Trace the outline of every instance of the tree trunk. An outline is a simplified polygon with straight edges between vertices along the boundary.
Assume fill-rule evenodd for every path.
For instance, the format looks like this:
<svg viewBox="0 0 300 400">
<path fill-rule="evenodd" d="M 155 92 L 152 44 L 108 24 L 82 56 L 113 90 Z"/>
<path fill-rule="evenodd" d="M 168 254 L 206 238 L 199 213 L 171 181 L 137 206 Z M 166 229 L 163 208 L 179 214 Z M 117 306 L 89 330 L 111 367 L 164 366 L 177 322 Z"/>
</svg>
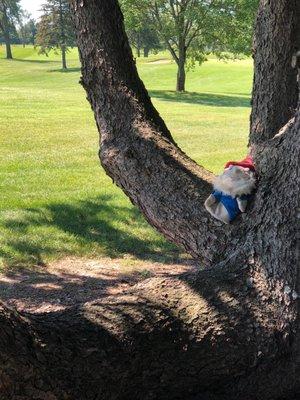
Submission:
<svg viewBox="0 0 300 400">
<path fill-rule="evenodd" d="M 184 92 L 185 90 L 185 85 L 186 75 L 185 71 L 186 55 L 186 51 L 184 41 L 182 38 L 179 38 L 179 54 L 177 64 L 178 68 L 177 73 L 177 78 L 176 91 L 180 92 Z"/>
<path fill-rule="evenodd" d="M 179 61 L 177 73 L 177 80 L 176 87 L 176 91 L 180 92 L 184 92 L 185 90 L 185 78 L 186 80 L 185 67 L 184 62 L 181 62 Z"/>
<path fill-rule="evenodd" d="M 60 0 L 59 3 L 59 11 L 60 29 L 60 37 L 61 45 L 62 63 L 62 69 L 65 70 L 67 69 L 66 56 L 66 39 L 64 23 L 63 12 L 62 4 L 62 0 Z"/>
<path fill-rule="evenodd" d="M 149 55 L 149 48 L 148 47 L 144 47 L 143 52 L 144 57 L 147 58 Z"/>
<path fill-rule="evenodd" d="M 296 79 L 297 71 L 292 65 L 292 57 L 300 48 L 300 2 L 297 0 L 269 0 L 267 1 L 261 1 L 257 17 L 257 34 L 254 41 L 253 51 L 255 67 L 250 134 L 250 144 L 260 143 L 274 136 L 277 132 L 294 114 L 296 109 L 298 96 L 298 87 Z M 268 94 L 272 91 L 272 97 Z M 280 53 L 280 59 L 277 57 Z"/>
<path fill-rule="evenodd" d="M 64 45 L 61 46 L 62 62 L 62 69 L 66 70 L 67 69 L 66 56 L 66 49 Z"/>
<path fill-rule="evenodd" d="M 210 191 L 212 174 L 189 159 L 177 146 L 153 105 L 138 75 L 124 30 L 122 15 L 115 0 L 85 2 L 72 0 L 83 75 L 82 82 L 87 92 L 101 135 L 100 158 L 106 171 L 140 209 L 150 223 L 172 241 L 185 247 L 191 254 L 210 266 L 195 275 L 163 278 L 150 278 L 121 294 L 100 299 L 84 306 L 50 314 L 22 317 L 4 308 L 0 311 L 0 392 L 4 399 L 91 399 L 146 400 L 163 399 L 257 400 L 296 399 L 300 393 L 299 312 L 300 275 L 298 271 L 297 214 L 299 207 L 299 172 L 300 114 L 299 107 L 294 119 L 273 139 L 256 144 L 253 153 L 260 179 L 254 203 L 248 213 L 229 226 L 223 226 L 208 215 L 203 206 L 204 199 Z M 263 97 L 264 102 L 271 102 L 278 85 L 269 85 Z M 275 56 L 279 64 L 282 58 L 279 51 Z M 261 89 L 255 84 L 253 97 Z"/>
<path fill-rule="evenodd" d="M 4 34 L 4 39 L 6 47 L 6 58 L 9 59 L 13 59 L 12 51 L 11 49 L 10 36 L 8 32 Z"/>
<path fill-rule="evenodd" d="M 137 50 L 137 57 L 140 58 L 141 56 L 141 51 L 139 46 L 138 44 L 136 48 Z"/>
<path fill-rule="evenodd" d="M 9 23 L 7 15 L 7 11 L 5 7 L 4 8 L 2 12 L 3 12 L 3 35 L 6 47 L 6 58 L 9 59 L 13 59 L 11 47 L 11 43 L 9 29 Z"/>
</svg>

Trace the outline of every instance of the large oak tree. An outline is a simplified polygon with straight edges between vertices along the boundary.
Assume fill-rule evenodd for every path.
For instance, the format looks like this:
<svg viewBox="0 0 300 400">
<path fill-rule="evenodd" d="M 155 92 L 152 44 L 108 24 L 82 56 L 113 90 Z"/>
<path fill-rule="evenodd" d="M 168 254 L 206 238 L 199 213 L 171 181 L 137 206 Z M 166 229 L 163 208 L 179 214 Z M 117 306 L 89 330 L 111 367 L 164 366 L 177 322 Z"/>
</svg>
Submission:
<svg viewBox="0 0 300 400">
<path fill-rule="evenodd" d="M 138 75 L 124 30 L 122 16 L 116 0 L 72 0 L 82 67 L 82 82 L 87 92 L 101 135 L 100 159 L 106 171 L 140 209 L 150 223 L 172 241 L 185 247 L 187 251 L 208 267 L 196 274 L 179 277 L 149 278 L 121 294 L 100 299 L 80 308 L 75 307 L 59 313 L 22 316 L 2 306 L 0 313 L 0 392 L 3 399 L 216 399 L 220 400 L 295 399 L 300 394 L 299 245 L 299 171 L 300 111 L 296 96 L 297 69 L 292 68 L 291 61 L 299 46 L 299 2 L 295 0 L 261 0 L 257 19 L 254 52 L 255 72 L 250 137 L 250 145 L 259 176 L 259 184 L 253 205 L 249 212 L 230 226 L 223 226 L 204 211 L 203 202 L 211 189 L 212 174 L 188 158 L 178 147 L 152 103 Z"/>
</svg>

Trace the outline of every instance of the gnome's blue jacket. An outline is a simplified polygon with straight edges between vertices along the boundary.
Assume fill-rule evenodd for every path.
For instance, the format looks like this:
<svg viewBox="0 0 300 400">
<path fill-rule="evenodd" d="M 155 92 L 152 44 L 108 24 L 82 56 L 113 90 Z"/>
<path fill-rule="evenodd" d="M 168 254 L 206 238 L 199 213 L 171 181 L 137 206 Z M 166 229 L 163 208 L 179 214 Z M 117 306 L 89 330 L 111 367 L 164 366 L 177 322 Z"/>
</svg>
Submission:
<svg viewBox="0 0 300 400">
<path fill-rule="evenodd" d="M 219 203 L 220 201 L 226 209 L 228 213 L 230 222 L 236 218 L 241 212 L 237 199 L 225 194 L 220 191 L 215 190 L 211 193 L 216 199 Z M 243 195 L 239 196 L 239 200 L 244 201 L 249 201 L 251 197 L 251 193 L 247 195 Z"/>
<path fill-rule="evenodd" d="M 245 212 L 249 200 L 251 200 L 253 191 L 255 188 L 255 169 L 252 158 L 249 154 L 246 158 L 240 161 L 230 161 L 226 163 L 224 172 L 217 177 L 214 182 L 214 190 L 210 196 L 206 200 L 204 204 L 207 211 L 215 218 L 225 223 L 229 223 L 235 219 L 239 214 Z"/>
</svg>

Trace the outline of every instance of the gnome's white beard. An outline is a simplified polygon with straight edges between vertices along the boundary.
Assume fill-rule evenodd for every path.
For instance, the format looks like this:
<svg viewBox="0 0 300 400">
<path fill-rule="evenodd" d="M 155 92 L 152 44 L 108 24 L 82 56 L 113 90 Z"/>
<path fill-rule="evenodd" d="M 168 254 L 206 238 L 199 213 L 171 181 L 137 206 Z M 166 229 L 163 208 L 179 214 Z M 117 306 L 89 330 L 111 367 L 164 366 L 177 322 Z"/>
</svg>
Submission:
<svg viewBox="0 0 300 400">
<path fill-rule="evenodd" d="M 215 178 L 214 183 L 214 189 L 232 197 L 240 196 L 244 194 L 246 195 L 251 193 L 255 187 L 255 174 L 250 169 L 237 166 L 230 166 L 229 168 L 225 169 L 223 173 Z"/>
</svg>

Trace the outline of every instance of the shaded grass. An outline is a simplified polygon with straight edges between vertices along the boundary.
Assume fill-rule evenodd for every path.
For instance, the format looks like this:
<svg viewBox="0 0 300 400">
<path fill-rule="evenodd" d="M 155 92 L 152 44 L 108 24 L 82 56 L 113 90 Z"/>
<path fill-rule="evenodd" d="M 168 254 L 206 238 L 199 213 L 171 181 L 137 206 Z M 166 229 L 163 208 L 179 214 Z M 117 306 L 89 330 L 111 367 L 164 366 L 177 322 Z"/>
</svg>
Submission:
<svg viewBox="0 0 300 400">
<path fill-rule="evenodd" d="M 250 107 L 250 100 L 249 96 L 233 96 L 229 94 L 202 93 L 189 92 L 179 93 L 175 91 L 151 90 L 150 89 L 149 93 L 152 98 L 157 98 L 161 100 L 166 101 L 188 103 L 203 105 L 207 105 L 217 107 Z"/>
<path fill-rule="evenodd" d="M 0 47 L 0 144 L 1 148 L 0 167 L 0 255 L 4 265 L 30 265 L 42 264 L 52 259 L 69 255 L 122 257 L 127 254 L 139 259 L 160 259 L 170 261 L 178 254 L 178 250 L 167 242 L 148 225 L 120 190 L 114 186 L 99 166 L 98 153 L 98 137 L 92 113 L 83 90 L 78 83 L 80 75 L 77 50 L 73 49 L 68 55 L 69 72 L 62 73 L 58 55 L 41 56 L 31 47 L 14 46 L 13 51 L 17 60 L 10 61 L 3 59 L 3 48 Z M 249 60 L 226 63 L 211 60 L 188 74 L 187 87 L 188 93 L 178 94 L 173 91 L 175 85 L 176 67 L 172 61 L 161 64 L 152 62 L 168 56 L 164 53 L 137 61 L 140 74 L 150 92 L 154 103 L 167 123 L 177 142 L 192 158 L 214 172 L 219 171 L 226 160 L 243 157 L 246 151 L 249 111 L 249 97 L 252 75 L 252 66 Z"/>
<path fill-rule="evenodd" d="M 163 238 L 153 232 L 149 234 L 147 224 L 136 208 L 117 205 L 111 196 L 105 195 L 99 197 L 71 203 L 53 203 L 43 207 L 35 208 L 26 208 L 18 212 L 7 211 L 2 214 L 1 227 L 6 231 L 11 232 L 10 240 L 0 249 L 1 256 L 12 265 L 18 260 L 19 265 L 33 264 L 42 266 L 48 257 L 57 257 L 66 255 L 89 256 L 95 257 L 100 254 L 111 257 L 130 256 L 136 258 L 154 261 L 174 262 L 179 256 L 180 250 L 172 245 L 165 242 Z"/>
</svg>

